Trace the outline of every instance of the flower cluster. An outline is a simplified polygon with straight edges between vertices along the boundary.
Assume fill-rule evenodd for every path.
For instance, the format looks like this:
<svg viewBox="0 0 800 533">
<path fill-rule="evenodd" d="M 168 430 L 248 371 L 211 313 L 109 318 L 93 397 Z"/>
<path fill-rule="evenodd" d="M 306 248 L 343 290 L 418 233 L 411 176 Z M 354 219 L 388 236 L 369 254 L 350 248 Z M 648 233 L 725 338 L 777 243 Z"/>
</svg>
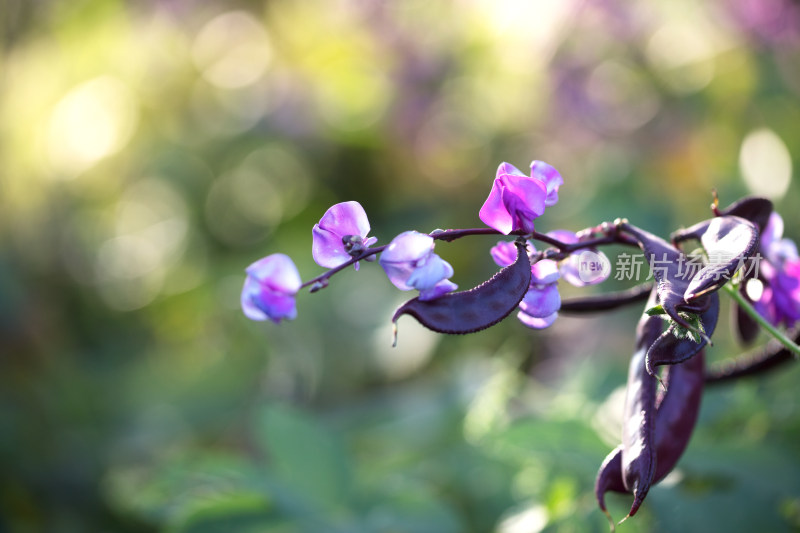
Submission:
<svg viewBox="0 0 800 533">
<path fill-rule="evenodd" d="M 400 290 L 419 290 L 419 301 L 432 301 L 459 288 L 448 279 L 454 275 L 452 266 L 434 252 L 434 237 L 415 231 L 406 231 L 397 236 L 387 246 L 371 248 L 378 238 L 369 236 L 371 227 L 364 208 L 355 200 L 332 205 L 312 229 L 312 257 L 317 264 L 331 270 L 329 274 L 349 264 L 359 269 L 359 259 L 371 260 L 376 253 L 381 253 L 379 261 L 391 282 Z M 555 205 L 563 178 L 552 166 L 540 161 L 533 161 L 529 177 L 507 162 L 499 166 L 490 194 L 479 213 L 481 220 L 502 234 L 521 231 L 532 234 L 534 219 L 542 215 L 546 207 Z M 295 295 L 303 287 L 296 267 L 288 255 L 274 254 L 258 261 L 249 267 L 241 298 L 243 311 L 249 319 L 276 321 L 296 318 Z M 519 305 L 521 320 L 531 327 L 547 327 L 555 320 L 560 303 L 556 282 L 560 276 L 558 268 L 548 266 L 551 260 L 537 262 L 532 268 L 532 282 L 528 293 Z M 560 267 L 565 278 L 574 282 L 578 274 L 569 270 L 569 260 Z M 497 263 L 505 266 L 514 262 L 515 248 L 511 243 L 504 243 L 511 260 Z M 320 287 L 327 283 L 327 275 L 316 280 Z M 577 242 L 575 235 L 565 232 L 562 236 Z"/>
<path fill-rule="evenodd" d="M 385 245 L 377 246 L 365 210 L 357 201 L 338 203 L 327 210 L 312 230 L 312 258 L 328 271 L 303 284 L 293 260 L 283 254 L 272 254 L 248 266 L 240 305 L 248 319 L 279 322 L 296 318 L 295 294 L 308 285 L 312 292 L 326 286 L 330 277 L 352 264 L 358 271 L 359 261 L 378 260 L 391 283 L 402 291 L 418 290 L 418 295 L 396 308 L 392 322 L 407 314 L 432 331 L 451 334 L 469 334 L 492 326 L 516 311 L 518 319 L 528 328 L 543 329 L 552 325 L 561 312 L 597 312 L 648 300 L 636 331 L 636 348 L 630 363 L 621 444 L 610 452 L 596 476 L 595 492 L 601 509 L 607 513 L 604 496 L 607 491 L 630 493 L 634 499 L 627 517 L 635 515 L 652 485 L 664 478 L 676 466 L 694 429 L 705 384 L 767 369 L 800 353 L 800 347 L 770 324 L 791 327 L 800 321 L 800 259 L 795 243 L 783 237 L 783 222 L 768 199 L 747 197 L 721 211 L 714 199 L 713 217 L 673 233 L 671 243 L 620 218 L 575 232 L 560 229 L 543 234 L 534 230 L 534 221 L 557 202 L 562 177 L 551 165 L 535 160 L 528 176 L 509 163 L 500 164 L 490 192 L 478 215 L 489 228 L 402 232 Z M 744 297 L 736 280 L 727 289 L 739 306 L 736 310 L 771 333 L 778 342 L 762 355 L 719 373 L 705 367 L 704 350 L 716 328 L 720 310 L 719 291 L 742 265 L 754 262 L 760 249 L 762 260 L 757 278 L 748 280 Z M 501 270 L 487 281 L 471 289 L 456 292 L 452 266 L 434 251 L 435 241 L 486 235 L 515 235 L 515 241 L 499 241 L 489 253 Z M 611 244 L 639 247 L 649 258 L 654 284 L 644 284 L 628 290 L 562 301 L 558 284 L 561 279 L 577 287 L 601 283 L 610 275 L 610 262 L 597 247 Z M 699 240 L 708 257 L 725 257 L 685 273 L 680 242 Z M 671 364 L 669 372 L 658 375 L 658 366 Z M 738 320 L 739 332 L 744 333 L 748 321 Z M 551 246 L 537 251 L 534 240 Z M 655 393 L 659 382 L 665 387 L 663 394 Z M 761 286 L 761 291 L 750 290 L 750 283 Z"/>
<path fill-rule="evenodd" d="M 570 255 L 559 262 L 549 259 L 540 259 L 531 265 L 531 281 L 527 292 L 519 306 L 518 319 L 525 325 L 534 329 L 545 329 L 554 323 L 561 305 L 561 300 L 557 285 L 558 280 L 562 278 L 574 286 L 579 287 L 600 283 L 608 278 L 610 270 L 592 269 L 582 268 L 581 261 L 585 251 Z M 504 267 L 514 263 L 516 251 L 514 243 L 501 241 L 489 251 L 497 266 Z M 579 242 L 578 234 L 565 230 L 556 230 L 547 234 L 565 244 L 573 244 Z M 528 254 L 532 259 L 535 255 L 536 249 L 532 242 L 528 241 Z M 607 264 L 608 260 L 601 251 L 589 250 Z"/>
<path fill-rule="evenodd" d="M 753 304 L 759 313 L 776 326 L 782 323 L 787 327 L 791 327 L 800 320 L 800 261 L 796 244 L 788 238 L 783 238 L 783 221 L 779 213 L 773 212 L 769 218 L 769 222 L 760 236 L 760 244 L 763 257 L 759 267 L 760 279 L 763 287 L 761 293 Z"/>
</svg>

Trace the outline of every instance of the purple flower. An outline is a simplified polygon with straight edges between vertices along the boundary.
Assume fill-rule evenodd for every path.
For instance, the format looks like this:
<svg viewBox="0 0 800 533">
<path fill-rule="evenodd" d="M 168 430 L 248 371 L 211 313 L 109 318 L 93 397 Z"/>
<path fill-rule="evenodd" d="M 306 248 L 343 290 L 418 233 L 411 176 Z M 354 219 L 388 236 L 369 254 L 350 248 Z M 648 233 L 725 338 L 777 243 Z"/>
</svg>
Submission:
<svg viewBox="0 0 800 533">
<path fill-rule="evenodd" d="M 782 238 L 783 230 L 783 221 L 779 214 L 773 212 L 767 225 L 761 235 L 760 241 L 761 251 L 764 255 L 760 264 L 760 278 L 764 285 L 758 300 L 753 303 L 757 311 L 774 325 L 784 324 L 788 327 L 792 327 L 800 318 L 800 261 L 795 243 L 789 239 Z"/>
<path fill-rule="evenodd" d="M 532 232 L 534 228 L 533 220 L 543 214 L 545 209 L 548 193 L 547 183 L 538 177 L 546 174 L 543 168 L 537 167 L 537 176 L 526 176 L 514 166 L 508 163 L 502 163 L 499 167 L 490 194 L 480 210 L 479 215 L 481 220 L 489 226 L 506 235 L 517 230 Z M 557 190 L 556 179 L 551 174 L 550 178 L 554 185 L 555 197 L 557 201 Z"/>
<path fill-rule="evenodd" d="M 327 210 L 318 224 L 314 225 L 313 230 L 312 257 L 318 265 L 328 268 L 335 268 L 358 256 L 363 250 L 376 242 L 378 238 L 366 236 L 370 230 L 370 225 L 363 207 L 356 200 L 336 204 Z M 359 266 L 357 262 L 354 269 L 358 270 Z"/>
<path fill-rule="evenodd" d="M 557 282 L 560 277 L 558 264 L 554 260 L 544 259 L 536 262 L 531 266 L 531 282 L 528 290 L 519 305 L 520 311 L 517 316 L 522 323 L 529 327 L 536 329 L 542 329 L 550 326 L 557 317 L 557 312 L 560 308 L 561 301 L 557 286 Z M 515 245 L 511 242 L 500 242 L 490 250 L 492 257 L 499 266 L 505 267 L 515 262 L 517 253 Z M 529 240 L 528 244 L 530 256 L 536 249 Z"/>
<path fill-rule="evenodd" d="M 579 250 L 558 263 L 552 260 L 539 260 L 531 265 L 531 283 L 528 291 L 519 306 L 518 318 L 527 326 L 536 329 L 542 329 L 548 327 L 555 321 L 561 302 L 556 282 L 562 277 L 575 286 L 582 286 L 599 283 L 607 279 L 610 272 L 610 263 L 604 254 L 594 249 Z M 490 251 L 491 256 L 500 267 L 510 266 L 516 259 L 516 246 L 511 242 L 500 241 Z M 575 233 L 565 230 L 556 230 L 547 234 L 567 244 L 579 243 L 579 238 Z M 529 258 L 537 251 L 532 242 L 528 241 Z"/>
<path fill-rule="evenodd" d="M 606 280 L 610 274 L 610 262 L 604 253 L 594 248 L 586 248 L 575 252 L 560 262 L 560 272 L 562 277 L 573 286 L 580 287 L 597 284 Z M 573 244 L 579 242 L 579 237 L 573 232 L 566 230 L 554 230 L 546 234 L 566 244 Z"/>
<path fill-rule="evenodd" d="M 453 275 L 453 270 L 450 264 L 440 258 L 437 254 L 433 253 L 434 241 L 431 236 L 414 231 L 407 231 L 394 238 L 382 253 L 379 262 L 386 272 L 391 282 L 401 290 L 409 290 L 416 289 L 420 291 L 419 299 L 424 301 L 434 299 L 454 290 L 458 287 L 447 279 Z"/>
<path fill-rule="evenodd" d="M 493 259 L 498 266 L 503 267 L 509 266 L 515 262 L 517 257 L 517 247 L 511 242 L 500 241 L 495 246 L 491 248 L 490 253 Z M 532 243 L 528 241 L 528 245 L 531 249 L 535 250 Z"/>
<path fill-rule="evenodd" d="M 773 212 L 760 238 L 760 245 L 761 249 L 768 261 L 775 265 L 780 265 L 789 260 L 798 260 L 798 252 L 796 244 L 791 240 L 787 238 L 783 238 L 784 223 L 781 216 L 777 213 Z"/>
<path fill-rule="evenodd" d="M 524 325 L 536 329 L 543 329 L 550 326 L 556 319 L 561 305 L 561 301 L 557 286 L 557 282 L 560 277 L 557 264 L 554 260 L 545 259 L 537 262 L 532 266 L 532 274 L 531 283 L 528 291 L 519 305 L 520 311 L 517 316 Z"/>
<path fill-rule="evenodd" d="M 294 296 L 299 290 L 302 284 L 300 276 L 296 267 L 292 260 L 285 254 L 276 253 L 256 261 L 246 269 L 247 275 L 241 295 L 241 304 L 243 312 L 248 318 L 258 321 L 270 320 L 278 324 L 283 319 L 293 320 L 297 315 Z"/>
<path fill-rule="evenodd" d="M 544 182 L 546 186 L 547 196 L 545 200 L 545 206 L 549 207 L 555 205 L 558 201 L 558 192 L 559 188 L 564 182 L 562 177 L 558 171 L 550 165 L 541 161 L 535 160 L 530 165 L 531 171 L 530 176 Z"/>
</svg>

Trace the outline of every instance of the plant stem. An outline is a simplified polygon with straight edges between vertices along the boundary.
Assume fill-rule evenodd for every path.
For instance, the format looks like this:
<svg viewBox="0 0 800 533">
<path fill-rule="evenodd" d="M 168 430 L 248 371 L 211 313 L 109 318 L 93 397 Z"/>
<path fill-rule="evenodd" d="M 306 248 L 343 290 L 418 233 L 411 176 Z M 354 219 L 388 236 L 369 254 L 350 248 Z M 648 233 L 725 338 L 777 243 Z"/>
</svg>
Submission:
<svg viewBox="0 0 800 533">
<path fill-rule="evenodd" d="M 646 301 L 649 296 L 653 286 L 652 284 L 645 283 L 626 290 L 616 292 L 599 294 L 581 298 L 575 298 L 562 300 L 561 307 L 559 311 L 568 314 L 581 314 L 612 310 L 631 304 Z"/>
<path fill-rule="evenodd" d="M 724 287 L 725 290 L 728 294 L 740 307 L 744 311 L 780 343 L 793 353 L 795 358 L 800 357 L 800 347 L 775 327 L 759 313 L 755 310 L 751 303 L 740 293 L 738 286 L 728 282 Z"/>
<path fill-rule="evenodd" d="M 774 339 L 758 351 L 741 354 L 735 358 L 726 360 L 713 364 L 706 370 L 705 382 L 710 385 L 727 382 L 744 377 L 754 376 L 779 367 L 785 363 L 796 361 L 791 351 L 775 340 Z M 794 330 L 792 336 L 796 342 L 800 341 L 800 328 Z"/>
<path fill-rule="evenodd" d="M 638 246 L 625 236 L 620 234 L 607 235 L 585 240 L 570 244 L 564 243 L 550 236 L 537 232 L 527 233 L 518 229 L 507 236 L 517 236 L 528 237 L 549 244 L 556 249 L 546 250 L 547 254 L 540 252 L 540 258 L 559 260 L 578 250 L 603 245 L 617 244 L 629 246 Z M 359 255 L 340 265 L 329 270 L 321 275 L 302 283 L 301 288 L 312 286 L 311 293 L 328 285 L 328 279 L 338 272 L 360 261 L 375 256 L 384 250 L 389 245 L 384 245 L 364 249 Z M 434 239 L 449 242 L 463 237 L 481 235 L 504 235 L 497 230 L 490 228 L 472 228 L 462 229 L 435 230 L 428 235 Z"/>
</svg>

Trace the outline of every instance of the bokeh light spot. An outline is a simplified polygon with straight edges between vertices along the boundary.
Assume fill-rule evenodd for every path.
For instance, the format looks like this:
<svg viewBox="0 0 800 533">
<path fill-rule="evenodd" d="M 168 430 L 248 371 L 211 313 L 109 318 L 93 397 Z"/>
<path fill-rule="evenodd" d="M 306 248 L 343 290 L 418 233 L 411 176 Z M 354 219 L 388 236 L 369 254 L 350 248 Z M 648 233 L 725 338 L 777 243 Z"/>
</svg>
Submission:
<svg viewBox="0 0 800 533">
<path fill-rule="evenodd" d="M 110 76 L 102 76 L 86 82 L 74 88 L 63 97 L 54 108 L 50 121 L 47 142 L 47 150 L 51 163 L 60 176 L 73 177 L 90 167 L 101 159 L 117 152 L 127 144 L 138 122 L 138 104 L 136 96 L 122 81 Z"/>
<path fill-rule="evenodd" d="M 255 83 L 266 71 L 272 59 L 272 49 L 265 29 L 253 16 L 241 11 L 234 11 L 219 15 L 207 23 L 200 31 L 192 46 L 192 58 L 206 80 L 215 86 L 227 89 L 241 88 Z"/>
<path fill-rule="evenodd" d="M 770 129 L 762 128 L 749 133 L 742 143 L 739 158 L 740 167 L 745 183 L 753 194 L 766 196 L 771 199 L 781 199 L 786 193 L 790 184 L 792 169 L 791 157 L 788 149 L 782 139 Z"/>
</svg>

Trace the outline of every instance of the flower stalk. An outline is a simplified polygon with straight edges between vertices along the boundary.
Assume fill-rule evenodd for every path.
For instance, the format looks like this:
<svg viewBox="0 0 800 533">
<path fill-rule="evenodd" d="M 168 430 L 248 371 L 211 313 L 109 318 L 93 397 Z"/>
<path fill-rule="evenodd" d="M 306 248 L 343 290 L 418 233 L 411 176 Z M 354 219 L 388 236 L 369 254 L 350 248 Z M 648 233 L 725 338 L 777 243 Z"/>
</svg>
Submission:
<svg viewBox="0 0 800 533">
<path fill-rule="evenodd" d="M 725 291 L 740 307 L 744 311 L 776 340 L 793 353 L 795 360 L 800 356 L 800 347 L 759 313 L 747 299 L 742 294 L 739 290 L 739 284 L 731 282 L 722 287 Z"/>
</svg>

